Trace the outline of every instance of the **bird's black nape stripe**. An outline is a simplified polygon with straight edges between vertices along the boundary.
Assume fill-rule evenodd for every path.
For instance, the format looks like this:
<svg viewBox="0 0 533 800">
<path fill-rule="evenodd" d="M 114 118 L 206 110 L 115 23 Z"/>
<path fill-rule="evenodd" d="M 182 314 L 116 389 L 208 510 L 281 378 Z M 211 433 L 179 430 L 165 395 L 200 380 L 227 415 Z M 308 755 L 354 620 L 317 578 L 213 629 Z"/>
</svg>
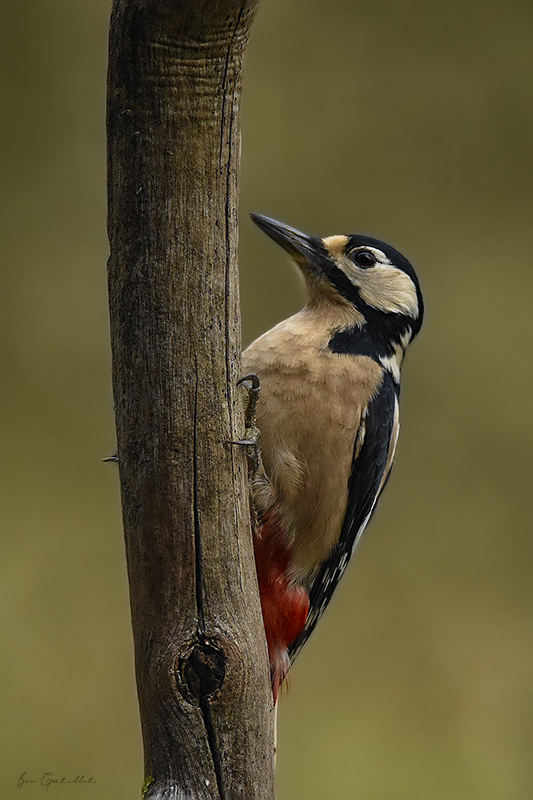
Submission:
<svg viewBox="0 0 533 800">
<path fill-rule="evenodd" d="M 308 588 L 310 601 L 309 614 L 303 631 L 289 649 L 289 654 L 292 662 L 313 631 L 318 620 L 327 606 L 340 579 L 349 561 L 355 544 L 365 527 L 374 509 L 385 472 L 393 432 L 396 400 L 396 388 L 391 374 L 384 370 L 382 388 L 369 405 L 365 421 L 365 434 L 363 444 L 358 455 L 354 460 L 348 486 L 348 500 L 346 512 L 339 542 L 328 559 L 322 565 L 314 576 Z"/>
<path fill-rule="evenodd" d="M 360 327 L 354 327 L 338 331 L 329 340 L 328 347 L 334 353 L 344 355 L 367 356 L 379 362 L 379 357 L 389 357 L 395 354 L 395 346 L 401 342 L 401 337 L 413 323 L 411 319 L 398 314 L 384 314 L 383 324 L 370 328 L 367 324 Z M 393 316 L 394 320 L 386 319 Z"/>
</svg>

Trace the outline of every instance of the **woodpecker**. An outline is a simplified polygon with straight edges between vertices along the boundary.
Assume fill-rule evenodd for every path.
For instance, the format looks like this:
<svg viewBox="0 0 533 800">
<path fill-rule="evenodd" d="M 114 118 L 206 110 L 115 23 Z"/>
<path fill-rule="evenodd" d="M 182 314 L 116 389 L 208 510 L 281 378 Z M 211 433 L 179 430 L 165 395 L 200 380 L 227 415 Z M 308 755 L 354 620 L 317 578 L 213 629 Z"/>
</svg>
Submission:
<svg viewBox="0 0 533 800">
<path fill-rule="evenodd" d="M 256 401 L 254 427 L 260 455 L 253 470 L 251 495 L 256 519 L 254 545 L 262 611 L 268 647 L 274 701 L 294 659 L 324 611 L 373 512 L 390 472 L 398 437 L 400 368 L 407 346 L 420 329 L 423 315 L 423 302 L 418 279 L 409 261 L 396 249 L 376 239 L 357 234 L 315 238 L 268 217 L 252 214 L 252 220 L 290 255 L 304 276 L 307 298 L 305 308 L 256 339 L 243 353 L 243 368 L 254 383 Z"/>
</svg>

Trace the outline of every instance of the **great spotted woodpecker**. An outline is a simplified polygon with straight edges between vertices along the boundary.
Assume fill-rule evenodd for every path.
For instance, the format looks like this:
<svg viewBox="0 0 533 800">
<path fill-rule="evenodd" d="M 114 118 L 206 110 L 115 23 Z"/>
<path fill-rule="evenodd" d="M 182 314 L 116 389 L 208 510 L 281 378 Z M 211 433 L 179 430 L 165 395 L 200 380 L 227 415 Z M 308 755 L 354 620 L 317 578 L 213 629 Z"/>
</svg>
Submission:
<svg viewBox="0 0 533 800">
<path fill-rule="evenodd" d="M 290 254 L 304 276 L 308 300 L 303 310 L 274 327 L 251 344 L 243 353 L 243 371 L 259 378 L 260 390 L 256 410 L 260 457 L 252 478 L 252 500 L 257 520 L 254 541 L 259 588 L 270 661 L 274 702 L 295 656 L 306 641 L 326 607 L 358 541 L 371 516 L 391 470 L 399 430 L 398 407 L 401 363 L 407 346 L 420 329 L 424 307 L 418 280 L 410 262 L 391 246 L 364 235 L 337 235 L 320 240 L 267 217 L 251 214 L 255 223 Z"/>
</svg>

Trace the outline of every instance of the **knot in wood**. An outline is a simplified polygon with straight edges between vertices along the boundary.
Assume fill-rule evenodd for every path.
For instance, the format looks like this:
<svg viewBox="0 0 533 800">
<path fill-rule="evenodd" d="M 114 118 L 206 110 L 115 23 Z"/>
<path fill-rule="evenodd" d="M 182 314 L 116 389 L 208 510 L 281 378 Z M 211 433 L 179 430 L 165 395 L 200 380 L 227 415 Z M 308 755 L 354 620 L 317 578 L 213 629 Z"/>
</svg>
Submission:
<svg viewBox="0 0 533 800">
<path fill-rule="evenodd" d="M 197 643 L 188 651 L 186 655 L 179 659 L 178 672 L 178 683 L 183 684 L 189 695 L 200 705 L 218 692 L 223 684 L 226 672 L 226 657 L 224 651 L 211 640 L 206 639 Z"/>
</svg>

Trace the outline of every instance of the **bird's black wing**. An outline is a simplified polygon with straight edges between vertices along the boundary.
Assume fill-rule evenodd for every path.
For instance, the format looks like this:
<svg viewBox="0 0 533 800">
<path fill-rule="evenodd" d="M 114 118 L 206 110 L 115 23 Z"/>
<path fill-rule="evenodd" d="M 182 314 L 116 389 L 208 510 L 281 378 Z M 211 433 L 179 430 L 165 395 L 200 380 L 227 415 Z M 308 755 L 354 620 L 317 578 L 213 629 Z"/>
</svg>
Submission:
<svg viewBox="0 0 533 800">
<path fill-rule="evenodd" d="M 369 404 L 363 422 L 365 428 L 363 442 L 359 450 L 356 444 L 348 486 L 348 503 L 339 542 L 330 555 L 313 576 L 308 588 L 310 601 L 309 613 L 303 631 L 289 649 L 290 659 L 294 659 L 312 632 L 319 618 L 325 609 L 349 561 L 355 544 L 362 533 L 373 512 L 378 497 L 388 477 L 386 473 L 390 452 L 395 436 L 395 423 L 398 388 L 389 372 L 384 370 L 381 388 Z"/>
</svg>

